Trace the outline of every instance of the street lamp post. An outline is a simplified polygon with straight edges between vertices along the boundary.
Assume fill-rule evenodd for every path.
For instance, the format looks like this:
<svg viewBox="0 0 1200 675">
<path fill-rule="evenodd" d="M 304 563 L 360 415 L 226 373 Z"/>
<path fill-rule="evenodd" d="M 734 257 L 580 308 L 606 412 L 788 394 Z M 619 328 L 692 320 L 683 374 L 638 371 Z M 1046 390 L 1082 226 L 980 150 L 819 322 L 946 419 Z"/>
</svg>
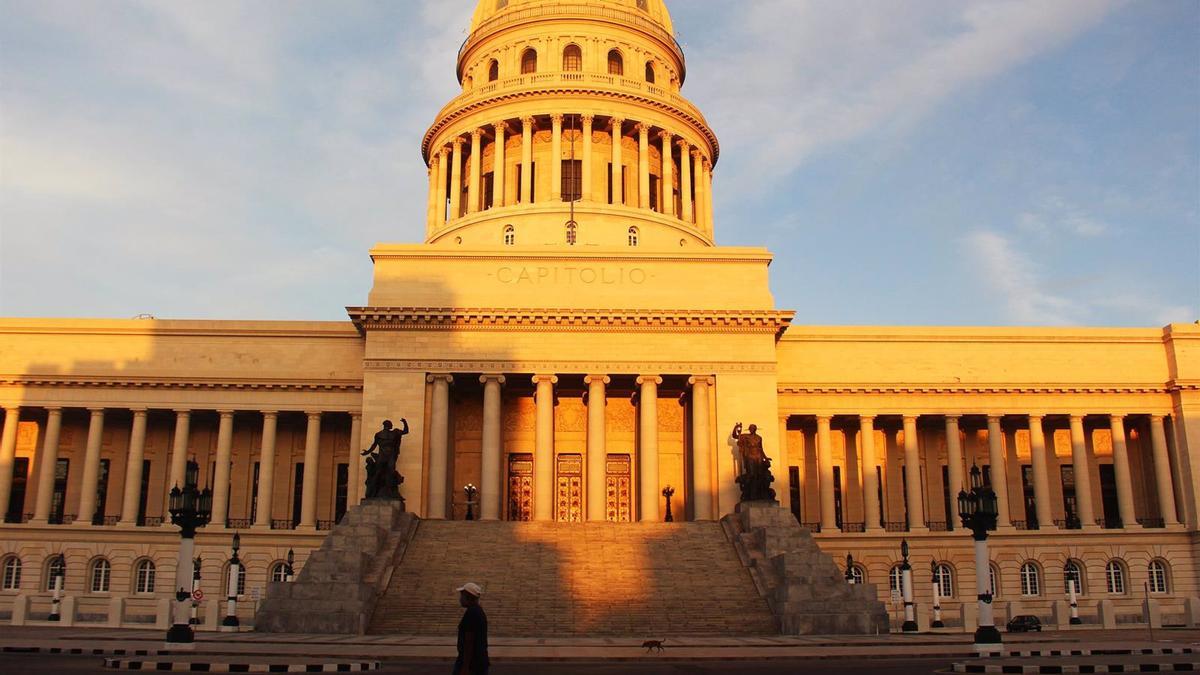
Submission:
<svg viewBox="0 0 1200 675">
<path fill-rule="evenodd" d="M 193 562 L 193 570 L 191 591 L 190 614 L 189 625 L 198 625 L 199 621 L 198 616 L 199 601 L 196 596 L 196 591 L 200 588 L 201 578 L 202 559 L 197 556 Z"/>
<path fill-rule="evenodd" d="M 285 581 L 290 583 L 294 581 L 295 576 L 294 571 L 294 549 L 289 548 L 286 559 L 285 576 Z"/>
<path fill-rule="evenodd" d="M 475 520 L 475 516 L 474 507 L 476 503 L 476 497 L 478 493 L 478 488 L 472 484 L 469 483 L 463 487 L 466 498 L 466 505 L 467 507 L 465 519 L 468 520 Z"/>
<path fill-rule="evenodd" d="M 235 531 L 232 544 L 232 554 L 229 564 L 229 574 L 227 590 L 227 608 L 226 615 L 222 621 L 220 630 L 224 632 L 236 632 L 240 626 L 236 611 L 237 600 L 239 589 L 240 569 L 241 565 L 239 557 L 240 543 L 240 534 Z"/>
<path fill-rule="evenodd" d="M 913 600 L 912 569 L 908 559 L 909 555 L 909 545 L 905 538 L 901 544 L 902 561 L 901 566 L 901 587 L 905 620 L 901 628 L 902 632 L 918 632 L 918 627 L 915 618 L 915 610 Z"/>
<path fill-rule="evenodd" d="M 989 562 L 987 544 L 988 532 L 996 528 L 998 516 L 998 504 L 995 492 L 983 483 L 982 476 L 978 466 L 973 466 L 970 473 L 970 492 L 960 491 L 958 498 L 959 512 L 964 528 L 971 531 L 975 543 L 976 583 L 978 603 L 978 627 L 975 633 L 975 645 L 993 645 L 1002 643 L 1001 633 L 995 628 L 990 585 Z"/>
<path fill-rule="evenodd" d="M 671 499 L 675 493 L 675 490 L 669 485 L 662 491 L 662 495 L 666 498 L 666 505 L 665 522 L 673 522 L 674 520 L 671 503 Z"/>
<path fill-rule="evenodd" d="M 1077 599 L 1078 587 L 1078 571 L 1069 563 L 1063 567 L 1067 583 L 1070 614 L 1069 625 L 1080 625 L 1082 622 L 1079 616 Z"/>
<path fill-rule="evenodd" d="M 169 493 L 169 509 L 172 524 L 180 527 L 181 539 L 175 578 L 176 598 L 173 614 L 173 624 L 167 633 L 166 642 L 175 646 L 190 645 L 194 642 L 194 633 L 190 623 L 189 602 L 192 596 L 188 589 L 193 582 L 194 572 L 189 575 L 195 549 L 195 536 L 197 528 L 202 527 L 210 521 L 212 509 L 212 489 L 199 490 L 197 484 L 199 469 L 195 462 L 189 462 L 186 470 L 184 487 L 174 486 Z"/>
<path fill-rule="evenodd" d="M 66 564 L 64 555 L 60 553 L 51 566 L 52 584 L 53 593 L 52 600 L 52 608 L 48 620 L 53 622 L 57 622 L 61 620 L 61 598 L 64 582 Z"/>
<path fill-rule="evenodd" d="M 854 570 L 854 563 L 852 554 L 847 553 L 846 560 L 845 579 L 848 584 L 853 585 L 857 583 L 853 572 Z"/>
<path fill-rule="evenodd" d="M 938 565 L 936 560 L 932 560 L 931 564 L 933 599 L 933 620 L 931 624 L 931 628 L 944 628 L 944 623 L 942 619 L 940 600 L 941 595 L 940 580 Z"/>
</svg>

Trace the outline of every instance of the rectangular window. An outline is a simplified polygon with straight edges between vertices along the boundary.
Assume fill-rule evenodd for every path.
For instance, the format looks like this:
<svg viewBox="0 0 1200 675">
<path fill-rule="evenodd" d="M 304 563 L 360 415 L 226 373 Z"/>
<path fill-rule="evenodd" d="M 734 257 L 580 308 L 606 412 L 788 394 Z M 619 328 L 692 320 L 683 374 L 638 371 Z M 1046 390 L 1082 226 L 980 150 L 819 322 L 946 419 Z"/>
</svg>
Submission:
<svg viewBox="0 0 1200 675">
<path fill-rule="evenodd" d="M 12 482 L 9 503 L 6 508 L 5 517 L 6 522 L 21 523 L 23 513 L 28 479 L 29 463 L 29 458 L 25 457 L 14 458 Z"/>
<path fill-rule="evenodd" d="M 649 177 L 649 201 L 650 209 L 656 212 L 660 211 L 660 194 L 661 180 L 659 176 L 651 174 Z"/>
<path fill-rule="evenodd" d="M 139 499 L 138 514 L 136 524 L 142 527 L 145 523 L 150 483 L 151 460 L 143 460 Z"/>
<path fill-rule="evenodd" d="M 334 511 L 335 515 L 335 522 L 340 522 L 347 509 L 348 497 L 348 469 L 349 465 L 346 463 L 338 463 L 336 471 L 336 482 Z"/>
<path fill-rule="evenodd" d="M 947 465 L 941 466 L 943 494 L 943 504 L 946 521 L 947 530 L 950 531 L 954 529 L 954 512 L 951 507 L 952 499 L 956 499 L 957 495 L 952 498 L 949 481 L 949 469 Z"/>
<path fill-rule="evenodd" d="M 537 174 L 537 162 L 530 162 L 530 203 L 535 203 L 537 200 L 536 196 L 537 182 L 536 178 Z M 521 192 L 522 178 L 524 166 L 522 162 L 516 165 L 516 201 L 521 202 Z"/>
<path fill-rule="evenodd" d="M 494 204 L 493 198 L 494 186 L 494 172 L 489 172 L 482 175 L 482 209 L 487 210 L 492 208 Z"/>
<path fill-rule="evenodd" d="M 292 524 L 293 528 L 298 527 L 300 522 L 302 507 L 303 475 L 304 467 L 304 463 L 300 462 L 295 465 L 294 476 L 293 497 Z"/>
<path fill-rule="evenodd" d="M 1025 518 L 1028 529 L 1038 529 L 1039 525 L 1036 512 L 1036 499 L 1033 484 L 1033 474 L 1031 465 L 1021 465 L 1022 485 L 1022 493 L 1024 497 L 1025 509 Z"/>
<path fill-rule="evenodd" d="M 97 485 L 96 508 L 92 521 L 94 525 L 102 525 L 106 514 L 106 501 L 111 462 L 111 459 L 101 459 L 98 474 Z"/>
<path fill-rule="evenodd" d="M 886 522 L 886 503 L 884 499 L 883 474 L 881 466 L 876 466 L 877 488 L 877 499 L 880 506 L 880 521 L 879 523 L 880 527 L 884 527 Z"/>
<path fill-rule="evenodd" d="M 260 462 L 253 462 L 251 490 L 250 518 L 251 522 L 256 522 L 256 518 L 258 501 L 258 492 L 260 476 Z"/>
<path fill-rule="evenodd" d="M 620 177 L 621 185 L 623 189 L 622 194 L 622 200 L 618 202 L 614 200 L 614 193 L 612 177 L 612 170 L 613 166 L 610 161 L 607 165 L 608 169 L 607 173 L 608 189 L 608 195 L 607 200 L 609 204 L 617 204 L 622 205 L 626 203 L 624 198 L 628 194 L 628 190 L 624 189 L 626 185 L 626 167 L 622 165 Z"/>
<path fill-rule="evenodd" d="M 582 160 L 562 160 L 562 174 L 561 185 L 562 201 L 567 202 L 576 201 L 581 199 L 582 182 Z"/>
<path fill-rule="evenodd" d="M 909 513 L 909 507 L 907 487 L 908 478 L 907 475 L 907 466 L 900 466 L 902 483 L 901 490 L 903 498 L 903 502 L 905 514 L 905 521 L 911 528 L 911 519 Z"/>
<path fill-rule="evenodd" d="M 51 503 L 50 523 L 57 524 L 63 524 L 66 491 L 69 472 L 69 459 L 57 459 L 55 467 L 52 502 Z"/>
<path fill-rule="evenodd" d="M 802 521 L 802 504 L 800 478 L 798 466 L 788 466 L 789 478 L 789 491 L 791 510 L 798 523 Z"/>
<path fill-rule="evenodd" d="M 1061 481 L 1065 515 L 1066 527 L 1070 529 L 1076 529 L 1080 526 L 1077 510 L 1076 495 L 1074 475 L 1074 467 L 1071 465 L 1064 465 L 1060 467 L 1061 475 Z"/>
<path fill-rule="evenodd" d="M 842 491 L 841 470 L 841 466 L 833 466 L 833 485 L 835 505 L 835 522 L 840 529 L 843 525 L 843 512 Z"/>
<path fill-rule="evenodd" d="M 1104 527 L 1110 529 L 1122 527 L 1118 501 L 1114 466 L 1110 464 L 1100 464 L 1098 468 L 1100 481 L 1103 513 L 1105 522 Z"/>
</svg>

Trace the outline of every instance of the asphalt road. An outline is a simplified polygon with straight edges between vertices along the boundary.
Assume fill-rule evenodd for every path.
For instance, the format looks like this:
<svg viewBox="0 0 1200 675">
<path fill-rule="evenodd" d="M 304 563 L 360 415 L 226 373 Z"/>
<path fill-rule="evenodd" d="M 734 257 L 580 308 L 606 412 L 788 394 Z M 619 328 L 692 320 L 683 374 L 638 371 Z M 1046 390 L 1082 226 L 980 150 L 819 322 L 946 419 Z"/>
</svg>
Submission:
<svg viewBox="0 0 1200 675">
<path fill-rule="evenodd" d="M 490 675 L 713 675 L 721 674 L 758 675 L 793 675 L 797 673 L 908 675 L 927 675 L 949 669 L 952 658 L 924 659 L 855 659 L 744 661 L 731 661 L 700 663 L 655 662 L 653 658 L 642 662 L 588 663 L 501 663 L 492 668 Z M 0 673 L 7 675 L 44 674 L 108 674 L 138 671 L 117 671 L 103 668 L 103 658 L 96 656 L 72 656 L 41 654 L 1 654 L 0 659 Z M 451 666 L 448 662 L 415 661 L 411 662 L 393 661 L 385 663 L 379 675 L 450 675 Z"/>
</svg>

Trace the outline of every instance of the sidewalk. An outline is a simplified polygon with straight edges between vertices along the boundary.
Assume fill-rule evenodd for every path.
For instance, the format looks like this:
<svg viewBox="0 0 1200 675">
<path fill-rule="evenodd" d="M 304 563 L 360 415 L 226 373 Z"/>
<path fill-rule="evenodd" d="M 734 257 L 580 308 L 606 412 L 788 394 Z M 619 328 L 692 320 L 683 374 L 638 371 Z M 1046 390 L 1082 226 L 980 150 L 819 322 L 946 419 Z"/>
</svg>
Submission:
<svg viewBox="0 0 1200 675">
<path fill-rule="evenodd" d="M 949 632 L 911 635 L 857 636 L 665 637 L 665 651 L 654 656 L 674 660 L 738 660 L 820 658 L 875 658 L 939 656 L 974 657 L 977 653 L 968 634 Z M 424 636 L 267 634 L 247 632 L 243 633 L 198 633 L 194 649 L 179 654 L 274 656 L 345 659 L 453 659 L 456 636 Z M 13 626 L 0 633 L 0 651 L 39 651 L 59 653 L 160 656 L 166 651 L 163 632 L 129 629 Z M 1095 631 L 1005 635 L 1004 654 L 1105 653 L 1150 649 L 1160 653 L 1187 649 L 1200 651 L 1200 629 L 1155 630 L 1153 643 L 1147 630 Z M 495 637 L 490 640 L 490 655 L 499 661 L 604 661 L 645 659 L 641 638 L 515 638 Z"/>
</svg>

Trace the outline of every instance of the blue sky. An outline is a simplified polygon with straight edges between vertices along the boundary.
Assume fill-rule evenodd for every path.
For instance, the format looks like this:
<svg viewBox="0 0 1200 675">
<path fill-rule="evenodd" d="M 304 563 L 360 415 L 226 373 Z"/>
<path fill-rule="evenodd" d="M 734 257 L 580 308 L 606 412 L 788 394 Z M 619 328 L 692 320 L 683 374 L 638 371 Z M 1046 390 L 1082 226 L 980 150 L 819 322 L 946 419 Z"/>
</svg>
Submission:
<svg viewBox="0 0 1200 675">
<path fill-rule="evenodd" d="M 701 107 L 723 143 L 714 189 L 718 243 L 766 246 L 777 255 L 772 272 L 775 299 L 803 324 L 1045 325 L 1157 325 L 1200 318 L 1200 4 L 1191 0 L 1055 0 L 851 2 L 668 0 L 690 67 L 684 93 Z M 457 92 L 453 58 L 466 30 L 474 0 L 185 2 L 0 0 L 0 315 L 263 319 L 345 319 L 344 306 L 364 303 L 372 271 L 367 251 L 376 241 L 417 242 L 423 236 L 426 186 L 418 142 L 439 107 Z"/>
</svg>

